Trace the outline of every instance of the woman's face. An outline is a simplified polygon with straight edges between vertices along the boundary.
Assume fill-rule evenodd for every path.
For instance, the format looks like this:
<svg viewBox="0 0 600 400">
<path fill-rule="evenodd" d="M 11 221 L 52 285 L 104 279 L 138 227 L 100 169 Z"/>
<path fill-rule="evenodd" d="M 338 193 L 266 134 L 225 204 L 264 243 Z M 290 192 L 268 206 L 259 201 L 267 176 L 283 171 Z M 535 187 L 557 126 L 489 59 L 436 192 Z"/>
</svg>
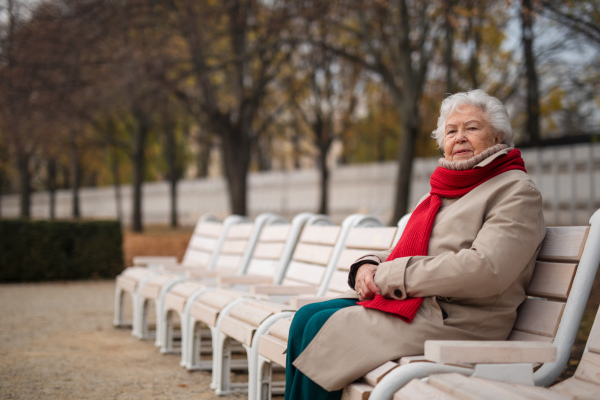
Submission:
<svg viewBox="0 0 600 400">
<path fill-rule="evenodd" d="M 459 111 L 455 111 L 447 118 L 444 129 L 444 147 L 445 159 L 451 161 L 460 161 L 467 160 L 481 153 L 493 145 L 501 143 L 500 135 L 494 133 L 483 112 L 479 107 L 471 105 L 461 105 Z"/>
</svg>

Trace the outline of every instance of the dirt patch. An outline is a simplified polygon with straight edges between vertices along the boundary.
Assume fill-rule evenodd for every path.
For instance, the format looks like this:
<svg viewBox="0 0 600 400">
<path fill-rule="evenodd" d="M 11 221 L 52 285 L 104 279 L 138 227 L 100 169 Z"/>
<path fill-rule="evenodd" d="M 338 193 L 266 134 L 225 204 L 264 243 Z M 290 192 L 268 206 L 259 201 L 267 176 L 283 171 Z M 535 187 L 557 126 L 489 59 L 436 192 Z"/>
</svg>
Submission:
<svg viewBox="0 0 600 400">
<path fill-rule="evenodd" d="M 114 281 L 0 285 L 0 370 L 0 398 L 7 399 L 176 399 L 235 399 L 246 398 L 246 394 L 219 397 L 209 388 L 210 374 L 206 372 L 188 372 L 179 365 L 180 357 L 175 355 L 161 355 L 151 341 L 141 341 L 131 336 L 130 330 L 113 328 Z"/>
</svg>

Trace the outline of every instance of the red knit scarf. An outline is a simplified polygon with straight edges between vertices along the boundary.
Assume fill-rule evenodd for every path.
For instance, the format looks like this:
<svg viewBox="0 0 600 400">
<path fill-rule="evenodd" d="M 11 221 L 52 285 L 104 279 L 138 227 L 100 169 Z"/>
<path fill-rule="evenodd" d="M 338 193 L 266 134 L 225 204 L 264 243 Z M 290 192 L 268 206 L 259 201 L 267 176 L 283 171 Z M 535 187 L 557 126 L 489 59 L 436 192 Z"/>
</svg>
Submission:
<svg viewBox="0 0 600 400">
<path fill-rule="evenodd" d="M 442 203 L 441 197 L 454 198 L 463 196 L 491 178 L 510 170 L 521 170 L 526 172 L 524 162 L 518 149 L 514 149 L 505 156 L 499 157 L 486 166 L 479 168 L 473 168 L 462 171 L 455 171 L 440 167 L 436 168 L 430 179 L 431 190 L 430 195 L 419 204 L 413 212 L 401 237 L 386 261 L 390 261 L 400 257 L 421 256 L 427 256 L 430 237 L 437 213 Z M 387 299 L 377 294 L 374 299 L 357 302 L 362 306 L 391 313 L 407 322 L 411 323 L 424 298 L 407 298 L 403 300 Z"/>
</svg>

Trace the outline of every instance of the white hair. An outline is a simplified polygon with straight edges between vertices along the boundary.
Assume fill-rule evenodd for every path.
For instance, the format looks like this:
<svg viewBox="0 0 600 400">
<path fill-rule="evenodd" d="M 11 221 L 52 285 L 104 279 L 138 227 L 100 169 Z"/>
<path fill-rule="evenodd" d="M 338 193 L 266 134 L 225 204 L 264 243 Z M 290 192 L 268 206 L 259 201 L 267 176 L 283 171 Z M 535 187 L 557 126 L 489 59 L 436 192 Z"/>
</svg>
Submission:
<svg viewBox="0 0 600 400">
<path fill-rule="evenodd" d="M 493 132 L 501 134 L 501 143 L 514 147 L 514 135 L 508 113 L 505 107 L 499 99 L 489 95 L 484 91 L 480 89 L 476 89 L 466 92 L 460 92 L 449 96 L 443 100 L 440 109 L 440 115 L 437 123 L 437 127 L 432 133 L 432 137 L 436 140 L 439 147 L 443 148 L 444 131 L 446 120 L 456 110 L 460 111 L 459 107 L 465 105 L 470 105 L 479 107 L 483 112 L 487 121 L 491 125 Z"/>
</svg>

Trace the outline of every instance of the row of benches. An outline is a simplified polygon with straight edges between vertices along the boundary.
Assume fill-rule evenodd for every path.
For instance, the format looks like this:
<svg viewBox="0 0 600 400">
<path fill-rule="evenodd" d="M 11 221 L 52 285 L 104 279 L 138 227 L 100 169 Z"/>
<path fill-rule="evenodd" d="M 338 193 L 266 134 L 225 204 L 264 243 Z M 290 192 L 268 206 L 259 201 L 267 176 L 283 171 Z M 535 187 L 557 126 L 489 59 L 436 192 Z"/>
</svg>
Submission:
<svg viewBox="0 0 600 400">
<path fill-rule="evenodd" d="M 133 303 L 132 334 L 144 339 L 153 337 L 163 353 L 181 352 L 181 365 L 188 369 L 212 370 L 212 388 L 219 394 L 248 390 L 248 399 L 264 399 L 282 391 L 284 382 L 273 382 L 273 369 L 284 366 L 288 330 L 294 312 L 300 305 L 333 297 L 348 289 L 346 281 L 349 265 L 366 252 L 391 248 L 398 239 L 409 216 L 404 217 L 396 227 L 385 227 L 381 221 L 369 216 L 351 215 L 338 227 L 325 216 L 302 213 L 290 223 L 272 214 L 262 214 L 253 221 L 233 215 L 222 222 L 208 216 L 199 220 L 181 264 L 173 258 L 142 257 L 134 260 L 136 266 L 128 268 L 116 279 L 115 326 L 129 326 L 123 317 L 125 295 L 129 294 Z M 549 228 L 528 292 L 529 297 L 518 310 L 518 318 L 509 342 L 552 342 L 558 350 L 557 361 L 549 358 L 532 361 L 544 363 L 533 375 L 536 384 L 550 384 L 558 375 L 567 361 L 600 258 L 589 245 L 584 247 L 587 237 L 599 239 L 598 224 L 592 224 L 593 236 L 587 227 Z M 372 391 L 372 398 L 389 398 L 410 379 L 441 371 L 455 371 L 469 376 L 473 368 L 420 362 L 424 357 L 407 357 L 387 363 L 344 389 L 344 398 L 367 398 Z M 233 384 L 230 378 L 232 369 L 248 368 L 248 382 Z M 151 326 L 148 312 L 153 303 L 156 312 L 155 329 Z M 505 355 L 512 350 L 500 350 Z M 240 351 L 245 357 L 235 357 Z M 534 372 L 530 365 L 529 376 Z"/>
</svg>

